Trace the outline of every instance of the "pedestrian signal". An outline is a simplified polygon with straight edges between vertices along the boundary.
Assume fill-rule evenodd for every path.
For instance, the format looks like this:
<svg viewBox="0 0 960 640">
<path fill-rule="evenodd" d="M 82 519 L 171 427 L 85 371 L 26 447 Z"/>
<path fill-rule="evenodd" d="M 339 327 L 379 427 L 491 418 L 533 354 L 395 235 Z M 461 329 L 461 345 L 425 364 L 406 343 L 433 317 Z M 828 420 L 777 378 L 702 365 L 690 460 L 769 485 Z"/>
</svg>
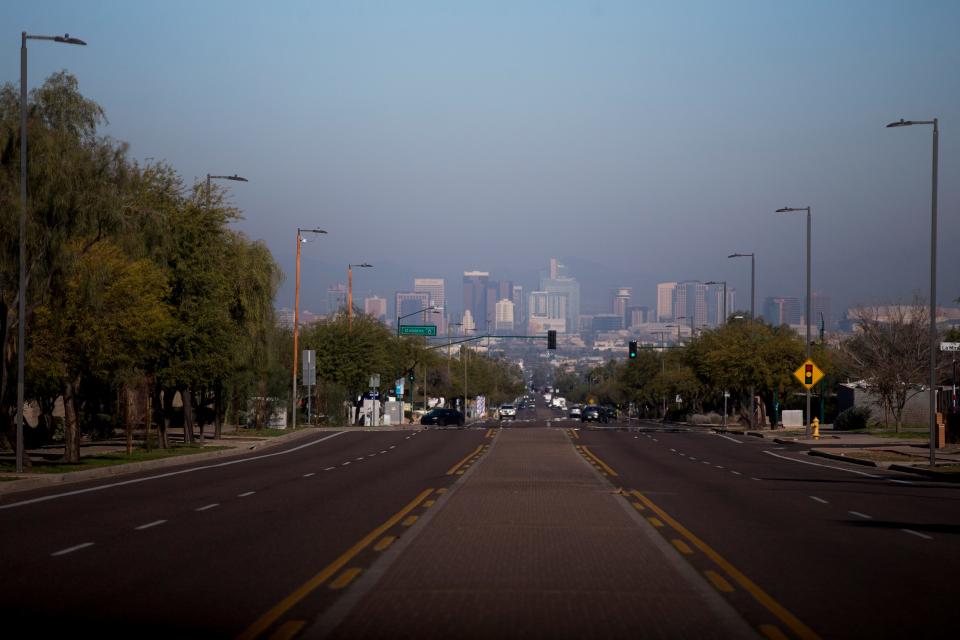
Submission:
<svg viewBox="0 0 960 640">
<path fill-rule="evenodd" d="M 556 330 L 548 330 L 547 338 L 548 340 L 548 349 L 555 350 L 557 347 L 557 334 Z"/>
<path fill-rule="evenodd" d="M 637 342 L 632 340 L 629 344 L 629 359 L 637 359 Z"/>
</svg>

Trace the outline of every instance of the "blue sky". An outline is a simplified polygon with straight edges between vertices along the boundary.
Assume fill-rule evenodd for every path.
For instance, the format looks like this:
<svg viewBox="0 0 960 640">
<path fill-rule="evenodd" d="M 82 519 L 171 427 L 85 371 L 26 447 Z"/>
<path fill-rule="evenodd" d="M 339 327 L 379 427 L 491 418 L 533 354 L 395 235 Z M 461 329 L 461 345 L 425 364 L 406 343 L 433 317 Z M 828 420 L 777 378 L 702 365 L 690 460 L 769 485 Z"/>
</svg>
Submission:
<svg viewBox="0 0 960 640">
<path fill-rule="evenodd" d="M 633 285 L 636 304 L 653 304 L 655 281 L 680 279 L 729 280 L 746 302 L 750 272 L 745 262 L 725 259 L 734 250 L 758 254 L 758 296 L 802 295 L 803 217 L 773 214 L 782 206 L 814 206 L 814 287 L 833 295 L 836 305 L 909 300 L 915 292 L 926 296 L 929 278 L 930 128 L 883 129 L 892 119 L 940 117 L 940 299 L 960 297 L 958 190 L 960 2 L 218 2 L 31 1 L 0 6 L 8 54 L 0 57 L 3 81 L 18 82 L 19 33 L 70 33 L 89 42 L 84 49 L 34 42 L 30 46 L 30 86 L 62 67 L 78 76 L 82 91 L 105 107 L 111 123 L 105 133 L 130 143 L 133 157 L 166 159 L 189 180 L 211 173 L 241 173 L 251 182 L 229 185 L 233 199 L 247 214 L 238 227 L 269 245 L 286 273 L 292 274 L 295 227 L 320 225 L 331 235 L 305 248 L 303 306 L 322 311 L 325 288 L 344 279 L 346 263 L 368 261 L 377 266 L 355 282 L 357 296 L 409 286 L 413 275 L 447 277 L 454 302 L 462 270 L 481 269 L 531 284 L 552 255 L 590 263 L 611 281 L 584 282 L 584 300 L 603 300 L 612 285 Z M 292 298 L 292 278 L 288 278 L 278 304 Z"/>
</svg>

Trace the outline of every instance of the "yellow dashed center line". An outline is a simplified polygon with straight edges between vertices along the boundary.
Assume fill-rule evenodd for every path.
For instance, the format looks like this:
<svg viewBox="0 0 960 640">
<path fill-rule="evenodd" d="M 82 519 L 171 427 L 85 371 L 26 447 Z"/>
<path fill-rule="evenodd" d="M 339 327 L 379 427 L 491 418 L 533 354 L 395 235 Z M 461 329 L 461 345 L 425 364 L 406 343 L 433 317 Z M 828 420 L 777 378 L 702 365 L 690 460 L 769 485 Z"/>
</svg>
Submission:
<svg viewBox="0 0 960 640">
<path fill-rule="evenodd" d="M 730 593 L 734 590 L 732 585 L 724 578 L 719 574 L 711 570 L 706 570 L 704 573 L 711 583 L 720 591 L 726 593 Z"/>
<path fill-rule="evenodd" d="M 601 460 L 592 452 L 591 452 L 587 446 L 582 446 L 581 449 L 588 457 L 604 471 L 609 475 L 614 477 L 619 476 L 614 470 Z"/>
<path fill-rule="evenodd" d="M 431 507 L 435 504 L 435 500 L 431 499 L 430 500 L 426 500 L 423 504 L 424 509 L 425 508 L 429 508 Z"/>
<path fill-rule="evenodd" d="M 693 551 L 690 546 L 686 544 L 683 540 L 679 539 L 672 539 L 671 542 L 675 547 L 679 551 L 683 554 L 688 555 L 692 555 Z"/>
<path fill-rule="evenodd" d="M 701 551 L 759 603 L 771 613 L 797 636 L 805 640 L 819 639 L 819 635 L 801 621 L 723 557 L 639 491 L 633 489 L 632 494 L 657 514 L 678 533 L 684 537 L 693 547 Z"/>
<path fill-rule="evenodd" d="M 662 521 L 655 517 L 647 517 L 648 520 L 654 527 L 661 528 L 665 525 Z"/>
<path fill-rule="evenodd" d="M 396 540 L 396 536 L 386 536 L 376 543 L 378 544 L 373 547 L 375 551 L 382 551 L 386 549 Z"/>
<path fill-rule="evenodd" d="M 238 636 L 238 640 L 252 640 L 258 637 L 290 610 L 294 606 L 323 584 L 356 556 L 406 516 L 433 492 L 433 487 L 422 492 L 402 509 L 374 530 L 369 533 L 334 561 L 264 614 L 242 633 Z"/>
<path fill-rule="evenodd" d="M 483 445 L 479 445 L 475 450 L 468 454 L 462 459 L 447 471 L 446 475 L 453 475 L 458 473 L 458 469 L 465 464 L 472 458 L 479 455 L 483 451 L 484 447 Z"/>
<path fill-rule="evenodd" d="M 408 527 L 414 524 L 418 520 L 419 516 L 415 515 L 410 515 L 401 523 L 403 527 Z"/>
<path fill-rule="evenodd" d="M 336 590 L 342 589 L 348 586 L 362 571 L 360 568 L 351 568 L 346 570 L 330 583 L 329 588 Z"/>
</svg>

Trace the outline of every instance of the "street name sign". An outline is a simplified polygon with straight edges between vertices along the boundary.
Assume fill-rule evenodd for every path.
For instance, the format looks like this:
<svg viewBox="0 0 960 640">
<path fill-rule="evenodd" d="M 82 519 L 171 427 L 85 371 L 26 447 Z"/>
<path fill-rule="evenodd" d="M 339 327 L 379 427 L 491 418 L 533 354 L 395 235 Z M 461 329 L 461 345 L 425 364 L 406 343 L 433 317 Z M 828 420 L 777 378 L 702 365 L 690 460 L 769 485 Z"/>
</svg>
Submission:
<svg viewBox="0 0 960 640">
<path fill-rule="evenodd" d="M 823 378 L 824 374 L 811 359 L 807 359 L 793 374 L 805 388 L 810 389 L 815 385 Z"/>
<path fill-rule="evenodd" d="M 400 335 L 437 336 L 437 329 L 436 325 L 400 325 Z"/>
<path fill-rule="evenodd" d="M 960 342 L 940 342 L 940 350 L 946 352 L 956 352 L 960 351 Z"/>
</svg>

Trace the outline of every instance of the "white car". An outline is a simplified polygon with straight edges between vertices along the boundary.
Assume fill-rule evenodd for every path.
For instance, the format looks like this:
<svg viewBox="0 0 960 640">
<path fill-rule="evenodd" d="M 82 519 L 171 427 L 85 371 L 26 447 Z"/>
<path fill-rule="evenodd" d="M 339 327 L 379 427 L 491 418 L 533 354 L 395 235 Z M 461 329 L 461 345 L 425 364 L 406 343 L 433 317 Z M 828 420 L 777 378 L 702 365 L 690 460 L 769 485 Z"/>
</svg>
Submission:
<svg viewBox="0 0 960 640">
<path fill-rule="evenodd" d="M 499 420 L 508 419 L 512 419 L 516 418 L 517 411 L 515 405 L 509 404 L 502 404 L 498 410 Z"/>
</svg>

